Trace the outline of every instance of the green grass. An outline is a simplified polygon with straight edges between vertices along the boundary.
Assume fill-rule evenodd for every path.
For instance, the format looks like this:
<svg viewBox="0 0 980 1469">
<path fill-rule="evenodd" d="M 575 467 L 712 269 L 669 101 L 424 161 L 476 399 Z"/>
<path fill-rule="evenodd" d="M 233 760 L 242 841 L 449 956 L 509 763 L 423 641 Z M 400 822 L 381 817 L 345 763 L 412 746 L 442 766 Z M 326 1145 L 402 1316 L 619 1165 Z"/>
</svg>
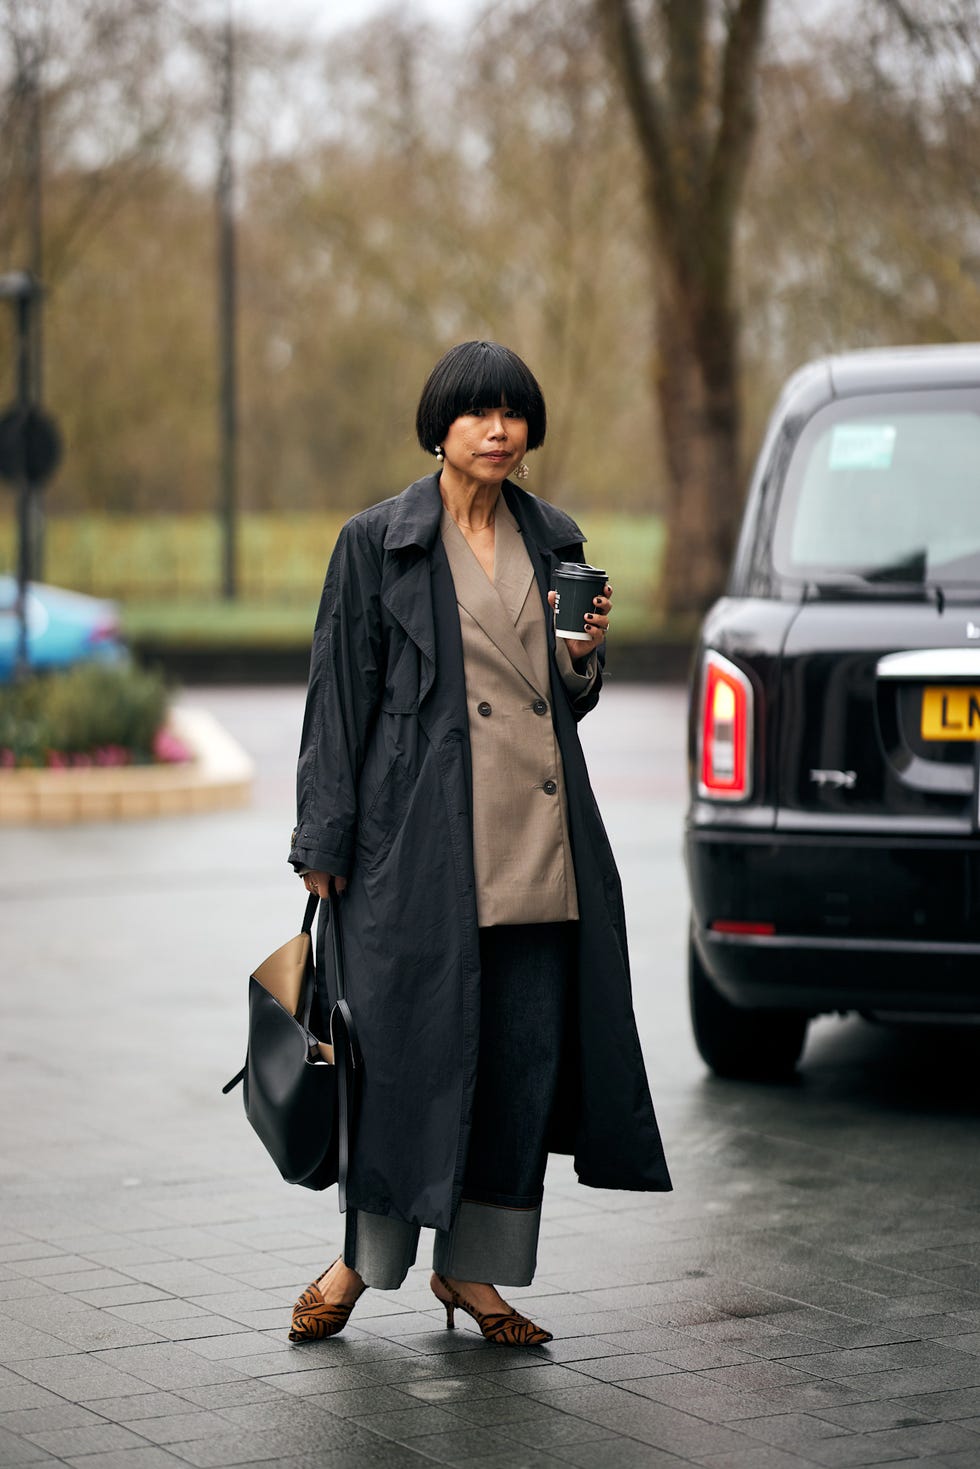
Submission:
<svg viewBox="0 0 980 1469">
<path fill-rule="evenodd" d="M 327 561 L 345 516 L 340 513 L 242 515 L 238 559 L 240 598 L 226 603 L 220 596 L 221 547 L 218 523 L 212 516 L 113 517 L 93 514 L 76 517 L 50 517 L 47 524 L 45 580 L 120 602 L 126 635 L 136 641 L 171 648 L 308 648 Z M 614 592 L 615 635 L 631 642 L 666 636 L 654 612 L 657 575 L 663 551 L 663 526 L 659 517 L 583 511 L 574 512 L 589 536 L 586 558 L 607 570 Z M 11 569 L 14 559 L 14 531 L 10 515 L 0 522 L 0 569 Z"/>
<path fill-rule="evenodd" d="M 224 602 L 212 599 L 190 599 L 177 602 L 135 601 L 122 605 L 123 628 L 127 639 L 160 647 L 185 648 L 255 648 L 278 649 L 310 646 L 318 600 L 314 597 L 308 604 L 279 606 L 253 601 Z"/>
</svg>

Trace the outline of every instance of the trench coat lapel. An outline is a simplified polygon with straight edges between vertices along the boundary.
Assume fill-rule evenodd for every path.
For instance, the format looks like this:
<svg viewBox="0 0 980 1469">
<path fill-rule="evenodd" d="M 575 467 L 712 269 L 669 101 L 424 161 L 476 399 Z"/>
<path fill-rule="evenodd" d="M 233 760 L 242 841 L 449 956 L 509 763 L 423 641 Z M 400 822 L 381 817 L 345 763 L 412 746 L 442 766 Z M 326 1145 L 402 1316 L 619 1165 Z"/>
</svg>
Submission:
<svg viewBox="0 0 980 1469">
<path fill-rule="evenodd" d="M 398 499 L 384 541 L 384 551 L 400 553 L 391 557 L 381 588 L 381 602 L 420 650 L 422 657 L 419 687 L 419 703 L 430 692 L 435 676 L 435 636 L 429 554 L 436 541 L 443 507 L 435 474 L 414 482 Z"/>
<path fill-rule="evenodd" d="M 485 634 L 532 688 L 540 694 L 531 659 L 518 633 L 508 609 L 494 585 L 490 582 L 459 529 L 447 514 L 443 519 L 443 540 L 455 583 L 457 601 L 477 623 Z M 529 574 L 526 585 L 532 579 Z"/>
</svg>

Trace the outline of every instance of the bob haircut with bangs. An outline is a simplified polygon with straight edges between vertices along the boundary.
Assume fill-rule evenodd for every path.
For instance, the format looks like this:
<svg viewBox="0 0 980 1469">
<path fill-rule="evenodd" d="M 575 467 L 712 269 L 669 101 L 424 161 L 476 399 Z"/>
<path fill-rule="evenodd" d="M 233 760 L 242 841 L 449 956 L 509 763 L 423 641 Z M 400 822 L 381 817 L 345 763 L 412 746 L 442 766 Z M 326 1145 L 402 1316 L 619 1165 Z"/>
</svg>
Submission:
<svg viewBox="0 0 980 1469">
<path fill-rule="evenodd" d="M 531 371 L 517 354 L 502 345 L 486 341 L 469 341 L 453 347 L 436 363 L 422 391 L 417 410 L 416 426 L 419 443 L 425 452 L 434 454 L 454 420 L 475 408 L 490 408 L 505 405 L 526 419 L 528 428 L 527 451 L 538 448 L 544 441 L 546 429 L 546 408 L 541 390 Z"/>
</svg>

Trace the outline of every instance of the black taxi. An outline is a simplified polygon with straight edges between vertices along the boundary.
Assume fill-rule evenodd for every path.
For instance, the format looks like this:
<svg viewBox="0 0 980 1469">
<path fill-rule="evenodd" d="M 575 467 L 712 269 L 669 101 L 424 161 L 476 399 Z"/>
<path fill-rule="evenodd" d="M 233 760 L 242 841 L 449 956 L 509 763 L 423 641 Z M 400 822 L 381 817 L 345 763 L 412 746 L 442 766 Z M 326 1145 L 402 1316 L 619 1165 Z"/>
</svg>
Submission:
<svg viewBox="0 0 980 1469">
<path fill-rule="evenodd" d="M 689 985 L 694 1035 L 705 1062 L 721 1076 L 774 1076 L 791 1071 L 800 1057 L 809 1018 L 828 1011 L 976 1016 L 980 1006 L 980 344 L 854 352 L 813 362 L 790 378 L 773 414 L 751 485 L 726 595 L 706 614 L 695 655 L 689 725 L 690 794 L 684 845 L 691 901 Z"/>
</svg>

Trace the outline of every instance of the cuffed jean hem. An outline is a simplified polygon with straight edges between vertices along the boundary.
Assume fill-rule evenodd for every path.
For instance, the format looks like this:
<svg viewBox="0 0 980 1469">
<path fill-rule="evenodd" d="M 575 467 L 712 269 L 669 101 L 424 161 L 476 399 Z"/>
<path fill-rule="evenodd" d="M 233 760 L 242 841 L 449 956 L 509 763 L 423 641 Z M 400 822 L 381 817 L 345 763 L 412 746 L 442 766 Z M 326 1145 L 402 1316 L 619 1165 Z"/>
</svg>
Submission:
<svg viewBox="0 0 980 1469">
<path fill-rule="evenodd" d="M 535 1271 L 542 1208 L 512 1209 L 463 1200 L 449 1231 L 435 1231 L 433 1270 L 453 1278 L 515 1287 L 531 1285 Z M 420 1227 L 394 1218 L 358 1211 L 349 1211 L 343 1261 L 358 1273 L 367 1286 L 385 1291 L 399 1288 L 416 1258 L 420 1232 Z"/>
</svg>

